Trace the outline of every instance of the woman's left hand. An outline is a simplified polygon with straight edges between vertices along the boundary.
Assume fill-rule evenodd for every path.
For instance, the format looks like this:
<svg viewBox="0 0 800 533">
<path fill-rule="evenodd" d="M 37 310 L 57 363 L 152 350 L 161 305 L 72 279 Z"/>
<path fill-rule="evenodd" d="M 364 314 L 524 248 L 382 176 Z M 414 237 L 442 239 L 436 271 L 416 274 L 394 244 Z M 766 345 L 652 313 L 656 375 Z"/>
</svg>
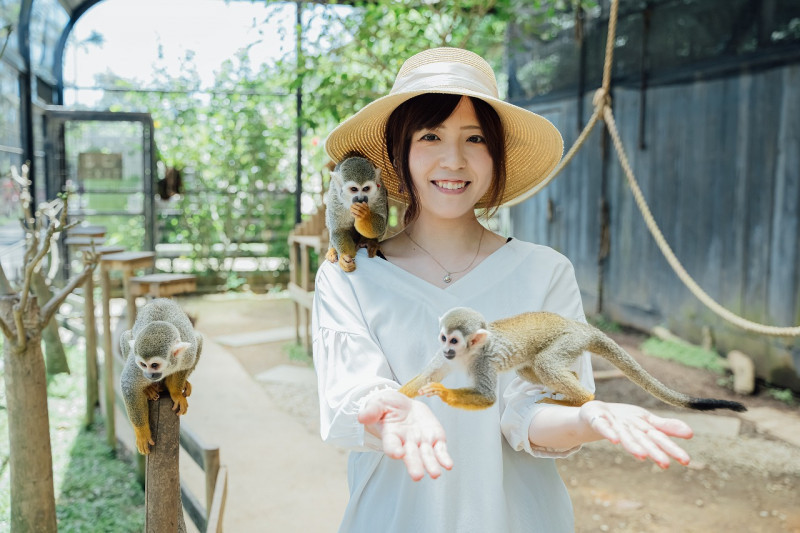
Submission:
<svg viewBox="0 0 800 533">
<path fill-rule="evenodd" d="M 642 408 L 634 405 L 591 401 L 580 406 L 580 418 L 594 431 L 612 443 L 620 444 L 630 453 L 641 460 L 649 458 L 662 468 L 669 467 L 671 457 L 683 465 L 687 465 L 690 460 L 689 454 L 669 437 L 688 439 L 693 436 L 693 430 L 685 423 L 679 419 L 659 417 Z"/>
</svg>

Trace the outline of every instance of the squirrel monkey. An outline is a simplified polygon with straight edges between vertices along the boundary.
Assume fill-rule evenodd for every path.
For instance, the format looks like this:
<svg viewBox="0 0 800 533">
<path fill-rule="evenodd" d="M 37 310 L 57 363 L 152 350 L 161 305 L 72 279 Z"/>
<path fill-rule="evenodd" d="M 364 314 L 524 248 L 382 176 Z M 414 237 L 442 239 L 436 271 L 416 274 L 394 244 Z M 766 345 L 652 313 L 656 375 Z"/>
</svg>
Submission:
<svg viewBox="0 0 800 533">
<path fill-rule="evenodd" d="M 366 246 L 370 257 L 374 257 L 378 247 L 377 242 L 383 235 L 387 226 L 388 205 L 387 192 L 380 179 L 380 169 L 375 167 L 369 160 L 355 153 L 351 153 L 332 169 L 330 186 L 326 200 L 326 225 L 329 229 L 330 247 L 325 258 L 332 262 L 338 262 L 343 271 L 350 272 L 356 269 L 354 258 L 359 246 Z"/>
<path fill-rule="evenodd" d="M 611 339 L 595 327 L 548 312 L 530 312 L 488 323 L 480 313 L 467 307 L 450 309 L 440 320 L 440 339 L 442 346 L 425 370 L 402 387 L 399 391 L 413 398 L 419 395 L 438 396 L 449 405 L 466 409 L 485 409 L 496 401 L 497 373 L 514 369 L 522 379 L 535 384 L 542 384 L 563 396 L 563 400 L 546 398 L 541 402 L 578 406 L 594 399 L 594 395 L 581 384 L 577 376 L 569 367 L 585 351 L 590 351 L 606 359 L 620 369 L 629 379 L 660 400 L 671 405 L 698 410 L 728 409 L 745 412 L 746 407 L 737 402 L 715 399 L 695 398 L 668 388 L 645 371 L 633 358 Z M 453 369 L 451 361 L 460 364 L 469 372 L 474 384 L 471 388 L 448 389 L 438 382 Z"/>
<path fill-rule="evenodd" d="M 177 303 L 170 299 L 161 298 L 150 301 L 139 311 L 132 330 L 123 332 L 120 342 L 125 364 L 121 376 L 121 387 L 127 412 L 135 433 L 137 450 L 142 454 L 149 454 L 149 445 L 154 445 L 151 434 L 147 400 L 156 400 L 165 385 L 173 402 L 173 410 L 179 415 L 186 414 L 188 407 L 187 397 L 191 394 L 192 387 L 186 379 L 196 366 L 202 349 L 203 337 L 194 331 L 190 320 Z"/>
</svg>

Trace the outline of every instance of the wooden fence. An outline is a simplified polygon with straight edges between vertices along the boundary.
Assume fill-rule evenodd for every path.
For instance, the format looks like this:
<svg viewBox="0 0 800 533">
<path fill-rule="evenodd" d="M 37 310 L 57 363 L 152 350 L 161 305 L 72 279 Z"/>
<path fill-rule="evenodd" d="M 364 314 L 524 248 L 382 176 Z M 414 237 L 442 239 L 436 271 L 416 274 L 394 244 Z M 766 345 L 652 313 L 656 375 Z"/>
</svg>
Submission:
<svg viewBox="0 0 800 533">
<path fill-rule="evenodd" d="M 800 112 L 800 64 L 789 64 L 715 79 L 651 87 L 644 91 L 632 86 L 615 86 L 612 96 L 616 119 L 632 166 L 658 225 L 687 271 L 716 301 L 752 321 L 788 327 L 800 323 Z M 688 340 L 700 341 L 702 326 L 711 326 L 719 350 L 743 349 L 755 358 L 758 375 L 772 382 L 800 390 L 800 344 L 793 339 L 764 337 L 739 330 L 713 315 L 682 284 L 667 263 L 648 232 L 627 185 L 620 166 L 601 126 L 596 128 L 579 154 L 557 179 L 536 196 L 511 209 L 514 236 L 554 247 L 573 260 L 587 313 L 601 313 L 618 322 L 646 329 L 661 323 Z M 526 107 L 547 117 L 563 132 L 567 148 L 575 141 L 581 108 L 591 110 L 591 93 L 581 99 L 566 98 L 531 104 Z"/>
</svg>

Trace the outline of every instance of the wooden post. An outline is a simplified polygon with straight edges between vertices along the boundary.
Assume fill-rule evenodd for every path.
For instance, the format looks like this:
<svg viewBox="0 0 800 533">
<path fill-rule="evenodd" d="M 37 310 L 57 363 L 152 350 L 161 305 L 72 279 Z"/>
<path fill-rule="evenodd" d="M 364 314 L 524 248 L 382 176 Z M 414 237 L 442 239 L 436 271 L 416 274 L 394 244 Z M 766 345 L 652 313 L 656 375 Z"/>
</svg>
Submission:
<svg viewBox="0 0 800 533">
<path fill-rule="evenodd" d="M 301 286 L 307 293 L 311 291 L 310 274 L 311 267 L 310 262 L 310 247 L 304 244 L 301 248 L 300 269 L 301 267 L 300 282 Z M 304 308 L 304 325 L 305 331 L 304 344 L 306 349 L 310 354 L 311 350 L 311 308 Z"/>
<path fill-rule="evenodd" d="M 84 316 L 86 359 L 86 402 L 85 425 L 88 428 L 94 421 L 94 412 L 99 400 L 98 379 L 97 350 L 97 340 L 95 314 L 93 273 L 86 277 L 84 288 L 84 301 L 85 305 Z"/>
<path fill-rule="evenodd" d="M 114 371 L 113 366 L 114 362 L 110 313 L 110 278 L 109 271 L 106 265 L 101 263 L 102 308 L 103 320 L 104 362 L 104 394 L 106 410 L 105 415 L 107 444 L 114 450 L 116 449 L 115 406 Z"/>
<path fill-rule="evenodd" d="M 299 244 L 290 237 L 289 241 L 290 263 L 290 283 L 294 285 L 298 284 L 297 272 L 299 268 L 298 257 Z M 300 329 L 301 309 L 300 305 L 296 299 L 293 299 L 294 303 L 295 317 L 295 334 L 297 344 L 301 344 Z"/>
<path fill-rule="evenodd" d="M 220 461 L 219 448 L 203 449 L 203 468 L 205 472 L 206 488 L 206 500 L 207 520 L 210 513 L 215 495 L 215 491 L 217 484 L 217 479 L 220 469 Z"/>
<path fill-rule="evenodd" d="M 152 446 L 146 462 L 145 501 L 145 533 L 162 533 L 185 532 L 186 528 L 182 509 L 179 468 L 180 432 L 180 419 L 172 410 L 172 401 L 169 395 L 165 394 L 159 400 L 148 402 L 151 432 L 156 445 Z"/>
</svg>

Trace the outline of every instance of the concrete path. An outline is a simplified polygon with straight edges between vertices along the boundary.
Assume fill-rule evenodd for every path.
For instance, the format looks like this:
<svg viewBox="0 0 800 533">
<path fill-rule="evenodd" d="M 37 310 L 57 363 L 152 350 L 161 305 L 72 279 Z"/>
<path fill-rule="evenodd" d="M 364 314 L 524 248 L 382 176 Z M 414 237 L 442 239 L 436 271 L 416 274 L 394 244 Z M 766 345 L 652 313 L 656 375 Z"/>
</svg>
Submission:
<svg viewBox="0 0 800 533">
<path fill-rule="evenodd" d="M 223 523 L 225 531 L 235 533 L 274 531 L 287 532 L 336 532 L 347 500 L 346 454 L 322 442 L 320 438 L 279 407 L 229 352 L 213 340 L 206 337 L 201 362 L 190 379 L 193 385 L 189 411 L 182 421 L 208 445 L 220 446 L 221 463 L 228 467 L 228 494 Z M 181 457 L 181 475 L 200 499 L 204 500 L 204 486 L 201 474 L 188 457 Z"/>
</svg>

